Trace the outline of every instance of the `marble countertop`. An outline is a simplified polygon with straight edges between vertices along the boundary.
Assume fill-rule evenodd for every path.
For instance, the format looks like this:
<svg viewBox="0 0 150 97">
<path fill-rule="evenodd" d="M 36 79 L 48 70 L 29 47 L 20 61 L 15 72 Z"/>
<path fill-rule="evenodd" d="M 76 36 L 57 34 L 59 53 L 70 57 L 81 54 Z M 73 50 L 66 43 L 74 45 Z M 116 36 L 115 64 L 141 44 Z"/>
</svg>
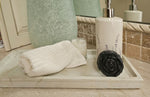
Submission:
<svg viewBox="0 0 150 97">
<path fill-rule="evenodd" d="M 122 90 L 116 89 L 118 90 L 108 89 L 101 90 L 95 89 L 45 89 L 27 88 L 0 88 L 0 97 L 135 97 L 149 97 L 150 95 L 150 64 L 146 63 L 133 59 L 129 59 L 134 66 L 141 75 L 142 76 L 144 80 L 144 84 L 142 88 L 140 89 L 126 89 Z M 8 54 L 10 52 L 5 52 L 4 49 L 0 49 L 0 60 Z M 23 47 L 29 49 L 30 47 L 30 46 L 28 47 Z"/>
</svg>

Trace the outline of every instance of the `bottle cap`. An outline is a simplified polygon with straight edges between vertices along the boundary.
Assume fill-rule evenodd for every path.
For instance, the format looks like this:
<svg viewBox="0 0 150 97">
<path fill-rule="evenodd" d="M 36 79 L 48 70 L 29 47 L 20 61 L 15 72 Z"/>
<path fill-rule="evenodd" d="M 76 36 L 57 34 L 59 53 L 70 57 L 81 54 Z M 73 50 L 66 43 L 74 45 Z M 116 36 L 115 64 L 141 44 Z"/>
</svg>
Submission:
<svg viewBox="0 0 150 97">
<path fill-rule="evenodd" d="M 114 11 L 112 7 L 111 9 L 111 0 L 106 0 L 106 4 L 107 8 L 104 8 L 104 17 L 113 17 L 114 16 L 114 12 L 112 11 Z"/>
</svg>

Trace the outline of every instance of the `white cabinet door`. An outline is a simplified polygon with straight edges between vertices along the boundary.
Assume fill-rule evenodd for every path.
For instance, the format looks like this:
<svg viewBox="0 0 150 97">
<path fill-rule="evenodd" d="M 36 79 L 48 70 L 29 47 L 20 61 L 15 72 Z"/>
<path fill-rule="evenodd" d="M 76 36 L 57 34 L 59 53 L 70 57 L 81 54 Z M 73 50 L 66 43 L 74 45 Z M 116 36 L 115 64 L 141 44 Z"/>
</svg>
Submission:
<svg viewBox="0 0 150 97">
<path fill-rule="evenodd" d="M 16 48 L 17 48 L 24 45 L 30 44 L 30 42 L 28 34 L 27 16 L 27 13 L 26 0 L 1 0 L 1 9 L 2 13 L 1 17 L 3 22 L 2 23 L 1 27 L 2 31 L 2 37 L 4 37 L 4 43 L 6 50 L 10 50 Z"/>
</svg>

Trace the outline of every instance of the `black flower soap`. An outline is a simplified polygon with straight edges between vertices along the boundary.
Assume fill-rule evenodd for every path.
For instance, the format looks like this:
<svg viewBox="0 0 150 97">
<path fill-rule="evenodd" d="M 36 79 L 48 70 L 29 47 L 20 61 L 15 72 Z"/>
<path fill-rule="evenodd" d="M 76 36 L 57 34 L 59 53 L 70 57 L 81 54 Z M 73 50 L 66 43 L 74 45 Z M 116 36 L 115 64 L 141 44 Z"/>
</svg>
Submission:
<svg viewBox="0 0 150 97">
<path fill-rule="evenodd" d="M 106 50 L 108 51 L 103 51 L 98 57 L 97 62 L 99 70 L 101 70 L 102 73 L 107 76 L 112 77 L 117 77 L 122 72 L 124 67 L 122 59 L 119 54 L 118 54 L 114 51 Z"/>
</svg>

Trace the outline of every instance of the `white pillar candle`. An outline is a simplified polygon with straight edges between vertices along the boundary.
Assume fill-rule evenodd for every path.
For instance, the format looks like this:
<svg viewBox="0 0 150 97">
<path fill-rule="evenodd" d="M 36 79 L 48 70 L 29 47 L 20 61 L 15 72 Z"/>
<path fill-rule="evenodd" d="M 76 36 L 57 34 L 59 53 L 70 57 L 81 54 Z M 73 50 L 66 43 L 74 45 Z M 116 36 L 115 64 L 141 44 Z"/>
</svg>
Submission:
<svg viewBox="0 0 150 97">
<path fill-rule="evenodd" d="M 86 58 L 87 54 L 87 44 L 85 39 L 81 38 L 76 38 L 78 39 L 73 39 L 72 42 L 73 45 L 80 51 L 82 55 Z"/>
</svg>

